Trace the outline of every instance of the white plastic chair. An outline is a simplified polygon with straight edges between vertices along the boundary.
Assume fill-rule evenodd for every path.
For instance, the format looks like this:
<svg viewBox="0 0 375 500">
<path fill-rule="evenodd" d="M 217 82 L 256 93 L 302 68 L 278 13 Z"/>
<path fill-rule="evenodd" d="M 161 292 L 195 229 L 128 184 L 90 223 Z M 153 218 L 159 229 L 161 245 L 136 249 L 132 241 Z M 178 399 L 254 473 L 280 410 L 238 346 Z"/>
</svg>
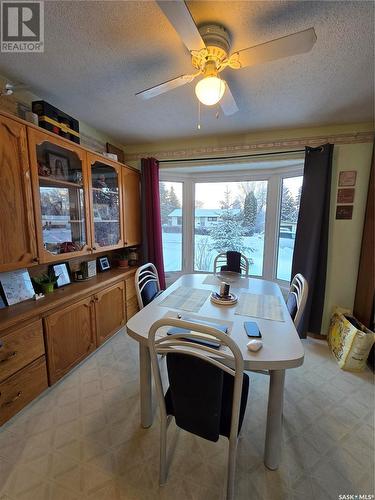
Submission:
<svg viewBox="0 0 375 500">
<path fill-rule="evenodd" d="M 227 256 L 226 252 L 222 252 L 215 257 L 214 262 L 214 273 L 217 274 L 221 272 L 221 267 L 227 265 Z M 249 272 L 249 262 L 245 255 L 241 254 L 240 265 L 241 275 L 243 272 L 245 276 L 248 276 Z"/>
<path fill-rule="evenodd" d="M 236 343 L 227 335 L 215 328 L 202 324 L 171 318 L 162 318 L 152 325 L 149 332 L 148 341 L 161 419 L 160 450 L 160 485 L 165 484 L 167 477 L 167 429 L 173 416 L 167 414 L 163 385 L 158 360 L 158 355 L 165 355 L 169 353 L 185 354 L 196 357 L 219 368 L 234 377 L 234 384 L 228 455 L 227 486 L 227 499 L 232 500 L 234 495 L 234 487 L 235 467 L 242 391 L 244 366 L 243 358 L 240 350 Z M 206 340 L 201 333 L 210 335 L 221 343 L 220 350 L 184 340 L 188 338 Z M 189 333 L 180 333 L 168 335 L 163 331 L 163 336 L 155 337 L 161 327 L 178 327 L 189 331 Z"/>
<path fill-rule="evenodd" d="M 135 284 L 136 292 L 139 308 L 142 309 L 158 295 L 161 292 L 159 279 L 157 270 L 154 264 L 150 263 L 146 263 L 137 269 L 135 276 Z M 149 297 L 145 298 L 146 293 Z"/>
<path fill-rule="evenodd" d="M 298 328 L 303 315 L 304 309 L 306 305 L 308 294 L 308 283 L 302 274 L 298 273 L 294 277 L 291 283 L 287 299 L 287 305 L 291 303 L 292 295 L 295 299 L 296 309 L 293 320 L 296 328 Z"/>
</svg>

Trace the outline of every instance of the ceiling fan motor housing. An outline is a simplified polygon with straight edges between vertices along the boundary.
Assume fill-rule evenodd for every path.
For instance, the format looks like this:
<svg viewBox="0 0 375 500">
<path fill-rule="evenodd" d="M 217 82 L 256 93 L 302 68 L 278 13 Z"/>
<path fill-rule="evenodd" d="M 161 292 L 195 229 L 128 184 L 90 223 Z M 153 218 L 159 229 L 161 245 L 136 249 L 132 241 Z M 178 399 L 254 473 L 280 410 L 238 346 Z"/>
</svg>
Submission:
<svg viewBox="0 0 375 500">
<path fill-rule="evenodd" d="M 204 71 L 205 67 L 208 62 L 214 62 L 217 70 L 220 70 L 221 63 L 227 59 L 230 51 L 230 36 L 227 30 L 223 26 L 212 24 L 208 24 L 200 27 L 199 32 L 206 46 L 206 48 L 192 54 L 193 56 L 192 60 L 193 66 Z"/>
<path fill-rule="evenodd" d="M 211 48 L 218 49 L 224 52 L 225 57 L 227 57 L 229 53 L 230 47 L 230 36 L 227 30 L 223 26 L 212 24 L 207 24 L 209 25 L 204 25 L 199 28 L 199 32 L 207 48 Z"/>
</svg>

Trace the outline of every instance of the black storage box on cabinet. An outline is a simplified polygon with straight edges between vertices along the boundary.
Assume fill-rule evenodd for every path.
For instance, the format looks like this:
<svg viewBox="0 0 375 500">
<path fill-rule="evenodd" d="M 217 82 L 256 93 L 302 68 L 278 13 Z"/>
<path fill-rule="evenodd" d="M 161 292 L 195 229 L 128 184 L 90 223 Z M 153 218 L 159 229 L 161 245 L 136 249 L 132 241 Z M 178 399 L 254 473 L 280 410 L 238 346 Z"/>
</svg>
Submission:
<svg viewBox="0 0 375 500">
<path fill-rule="evenodd" d="M 64 112 L 44 101 L 34 101 L 32 104 L 32 111 L 38 115 L 39 119 L 39 126 L 60 136 L 67 138 L 73 142 L 80 144 L 79 129 L 79 122 Z"/>
</svg>

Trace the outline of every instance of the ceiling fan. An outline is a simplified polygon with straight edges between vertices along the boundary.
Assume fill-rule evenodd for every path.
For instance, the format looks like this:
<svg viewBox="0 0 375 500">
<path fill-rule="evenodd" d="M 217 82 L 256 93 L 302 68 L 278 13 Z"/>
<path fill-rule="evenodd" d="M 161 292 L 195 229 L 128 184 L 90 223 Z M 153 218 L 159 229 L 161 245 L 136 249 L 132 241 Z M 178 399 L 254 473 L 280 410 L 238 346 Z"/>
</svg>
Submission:
<svg viewBox="0 0 375 500">
<path fill-rule="evenodd" d="M 192 74 L 182 75 L 135 94 L 140 98 L 149 99 L 189 83 L 202 74 L 203 78 L 196 84 L 195 91 L 198 101 L 209 106 L 219 103 L 225 115 L 232 115 L 239 110 L 227 82 L 218 76 L 224 69 L 228 67 L 234 70 L 310 51 L 317 40 L 314 27 L 248 48 L 230 54 L 230 35 L 224 26 L 213 24 L 206 24 L 199 27 L 196 26 L 187 6 L 183 0 L 167 1 L 157 0 L 157 4 L 169 20 L 192 55 L 192 64 L 195 70 Z"/>
</svg>

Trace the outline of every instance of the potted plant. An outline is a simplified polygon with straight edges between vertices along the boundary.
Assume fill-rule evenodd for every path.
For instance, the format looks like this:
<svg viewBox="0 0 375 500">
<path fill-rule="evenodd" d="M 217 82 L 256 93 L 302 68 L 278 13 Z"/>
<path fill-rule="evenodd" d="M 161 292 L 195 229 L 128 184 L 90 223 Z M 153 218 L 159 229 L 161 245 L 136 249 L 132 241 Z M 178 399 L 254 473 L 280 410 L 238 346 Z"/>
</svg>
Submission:
<svg viewBox="0 0 375 500">
<path fill-rule="evenodd" d="M 44 294 L 51 293 L 54 291 L 54 287 L 58 280 L 59 276 L 60 275 L 56 276 L 55 273 L 51 270 L 49 270 L 48 273 L 44 273 L 39 276 L 33 278 L 34 282 L 41 288 Z"/>
<path fill-rule="evenodd" d="M 117 259 L 118 257 L 117 263 L 118 261 L 118 267 L 123 268 L 127 268 L 129 265 L 128 259 L 129 253 L 128 249 L 124 248 L 117 253 Z"/>
</svg>

